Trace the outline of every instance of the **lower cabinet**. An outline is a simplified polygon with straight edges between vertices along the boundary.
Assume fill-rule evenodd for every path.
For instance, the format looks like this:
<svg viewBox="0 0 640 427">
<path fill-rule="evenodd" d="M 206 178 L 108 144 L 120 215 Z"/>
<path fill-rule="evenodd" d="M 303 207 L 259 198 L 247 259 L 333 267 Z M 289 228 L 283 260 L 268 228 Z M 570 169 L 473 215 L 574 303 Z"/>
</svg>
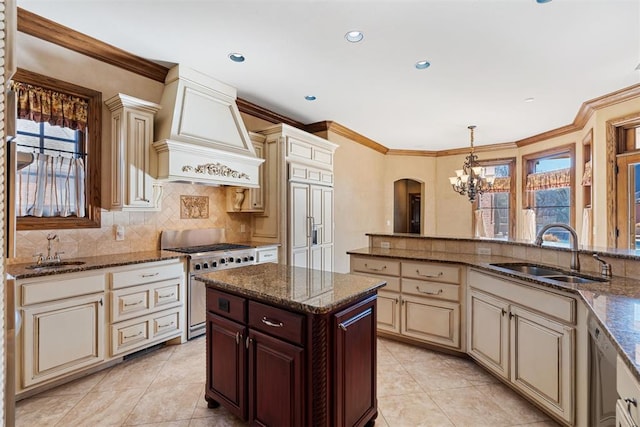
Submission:
<svg viewBox="0 0 640 427">
<path fill-rule="evenodd" d="M 235 415 L 253 425 L 278 427 L 316 425 L 331 426 L 364 426 L 377 416 L 376 383 L 376 296 L 354 303 L 338 312 L 321 315 L 293 312 L 207 287 L 207 379 L 205 396 L 211 409 L 221 404 Z"/>
<path fill-rule="evenodd" d="M 573 426 L 575 416 L 575 347 L 576 333 L 574 323 L 575 300 L 565 296 L 503 280 L 471 270 L 469 275 L 468 332 L 468 353 L 482 365 L 511 382 L 515 387 L 562 420 Z"/>
</svg>

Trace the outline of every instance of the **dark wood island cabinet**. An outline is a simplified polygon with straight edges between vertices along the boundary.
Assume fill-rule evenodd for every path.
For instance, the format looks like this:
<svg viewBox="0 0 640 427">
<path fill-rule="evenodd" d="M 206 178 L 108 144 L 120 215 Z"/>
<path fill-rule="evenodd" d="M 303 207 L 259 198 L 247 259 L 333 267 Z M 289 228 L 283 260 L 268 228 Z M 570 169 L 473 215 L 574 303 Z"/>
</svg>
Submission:
<svg viewBox="0 0 640 427">
<path fill-rule="evenodd" d="M 205 274 L 197 277 L 207 285 L 207 372 L 205 397 L 211 409 L 222 405 L 241 419 L 249 421 L 251 425 L 279 427 L 318 426 L 357 426 L 372 425 L 377 415 L 376 380 L 376 290 L 385 285 L 385 281 L 349 274 L 342 274 L 274 264 L 262 264 L 242 268 Z"/>
</svg>

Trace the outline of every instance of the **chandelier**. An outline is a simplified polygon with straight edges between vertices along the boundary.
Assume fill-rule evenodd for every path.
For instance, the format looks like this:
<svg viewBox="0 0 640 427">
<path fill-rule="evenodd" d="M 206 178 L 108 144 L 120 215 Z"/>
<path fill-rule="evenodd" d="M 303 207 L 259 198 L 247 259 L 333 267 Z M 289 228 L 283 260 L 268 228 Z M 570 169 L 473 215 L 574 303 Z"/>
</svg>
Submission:
<svg viewBox="0 0 640 427">
<path fill-rule="evenodd" d="M 448 178 L 454 190 L 461 195 L 468 195 L 469 201 L 474 203 L 476 196 L 490 189 L 495 179 L 495 175 L 485 175 L 485 168 L 478 165 L 478 157 L 474 153 L 474 133 L 475 125 L 467 126 L 470 131 L 470 140 L 471 144 L 470 153 L 466 158 L 462 170 L 455 170 L 456 176 Z"/>
</svg>

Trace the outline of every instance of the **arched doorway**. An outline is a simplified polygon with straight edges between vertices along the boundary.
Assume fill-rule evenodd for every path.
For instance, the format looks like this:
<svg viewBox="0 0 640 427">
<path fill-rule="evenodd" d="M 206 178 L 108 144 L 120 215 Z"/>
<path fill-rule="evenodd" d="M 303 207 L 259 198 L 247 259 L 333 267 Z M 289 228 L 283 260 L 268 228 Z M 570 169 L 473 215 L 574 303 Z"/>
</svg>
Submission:
<svg viewBox="0 0 640 427">
<path fill-rule="evenodd" d="M 421 234 L 422 226 L 423 221 L 422 214 L 423 209 L 422 204 L 422 183 L 411 179 L 400 179 L 394 182 L 394 222 L 393 233 L 406 233 Z"/>
</svg>

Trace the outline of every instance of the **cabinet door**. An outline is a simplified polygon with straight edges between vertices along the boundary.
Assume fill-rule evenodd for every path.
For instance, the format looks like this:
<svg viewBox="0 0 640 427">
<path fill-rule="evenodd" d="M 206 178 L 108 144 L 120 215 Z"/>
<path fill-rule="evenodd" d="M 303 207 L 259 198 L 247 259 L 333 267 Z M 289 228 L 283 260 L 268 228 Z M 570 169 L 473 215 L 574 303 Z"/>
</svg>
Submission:
<svg viewBox="0 0 640 427">
<path fill-rule="evenodd" d="M 288 427 L 302 426 L 304 417 L 303 405 L 305 401 L 304 392 L 304 376 L 303 349 L 297 346 L 250 329 L 249 336 L 249 419 L 250 425 Z"/>
<path fill-rule="evenodd" d="M 105 322 L 103 294 L 76 297 L 53 304 L 42 305 L 36 308 L 24 308 L 23 349 L 23 386 L 26 387 L 43 382 L 100 362 L 104 360 L 104 332 Z"/>
<path fill-rule="evenodd" d="M 377 306 L 377 328 L 380 330 L 400 334 L 400 299 L 399 294 L 381 291 L 378 293 Z"/>
<path fill-rule="evenodd" d="M 460 348 L 460 304 L 419 297 L 403 295 L 401 303 L 401 326 L 402 334 L 407 336 L 434 343 L 448 346 L 456 348 Z"/>
<path fill-rule="evenodd" d="M 290 254 L 290 265 L 295 266 L 304 267 L 308 266 L 310 236 L 311 228 L 311 216 L 309 215 L 310 189 L 308 184 L 290 183 L 289 220 L 290 233 L 289 238 Z"/>
<path fill-rule="evenodd" d="M 150 168 L 149 157 L 150 147 L 153 137 L 153 115 L 141 113 L 136 111 L 124 110 L 128 116 L 127 125 L 128 123 L 127 136 L 127 152 L 128 164 L 126 165 L 125 178 L 127 182 L 125 203 L 129 206 L 134 207 L 153 207 L 153 181 L 149 174 Z"/>
<path fill-rule="evenodd" d="M 376 385 L 376 300 L 374 296 L 366 300 L 336 314 L 334 319 L 335 349 L 335 426 L 363 426 L 377 414 Z"/>
<path fill-rule="evenodd" d="M 246 371 L 247 367 L 245 342 L 246 336 L 246 328 L 242 325 L 211 313 L 207 311 L 207 340 L 206 344 L 208 365 L 206 391 L 207 397 L 224 402 L 226 407 L 229 411 L 243 420 L 247 419 Z"/>
<path fill-rule="evenodd" d="M 252 212 L 263 212 L 265 208 L 265 189 L 266 185 L 265 176 L 265 167 L 264 163 L 259 166 L 258 172 L 259 176 L 258 179 L 260 186 L 259 188 L 253 188 L 249 189 L 249 205 L 248 210 Z M 257 158 L 265 159 L 264 143 L 260 142 L 252 141 L 253 147 Z"/>
<path fill-rule="evenodd" d="M 509 304 L 502 300 L 488 295 L 471 288 L 469 294 L 469 310 L 468 315 L 469 323 L 467 352 L 483 365 L 503 377 L 508 378 L 508 367 L 509 319 L 508 315 L 509 309 Z"/>
<path fill-rule="evenodd" d="M 575 329 L 551 320 L 517 306 L 511 306 L 511 380 L 518 388 L 567 422 L 572 423 L 574 418 L 574 406 L 573 402 L 574 390 L 573 384 L 574 372 L 574 337 Z"/>
</svg>

